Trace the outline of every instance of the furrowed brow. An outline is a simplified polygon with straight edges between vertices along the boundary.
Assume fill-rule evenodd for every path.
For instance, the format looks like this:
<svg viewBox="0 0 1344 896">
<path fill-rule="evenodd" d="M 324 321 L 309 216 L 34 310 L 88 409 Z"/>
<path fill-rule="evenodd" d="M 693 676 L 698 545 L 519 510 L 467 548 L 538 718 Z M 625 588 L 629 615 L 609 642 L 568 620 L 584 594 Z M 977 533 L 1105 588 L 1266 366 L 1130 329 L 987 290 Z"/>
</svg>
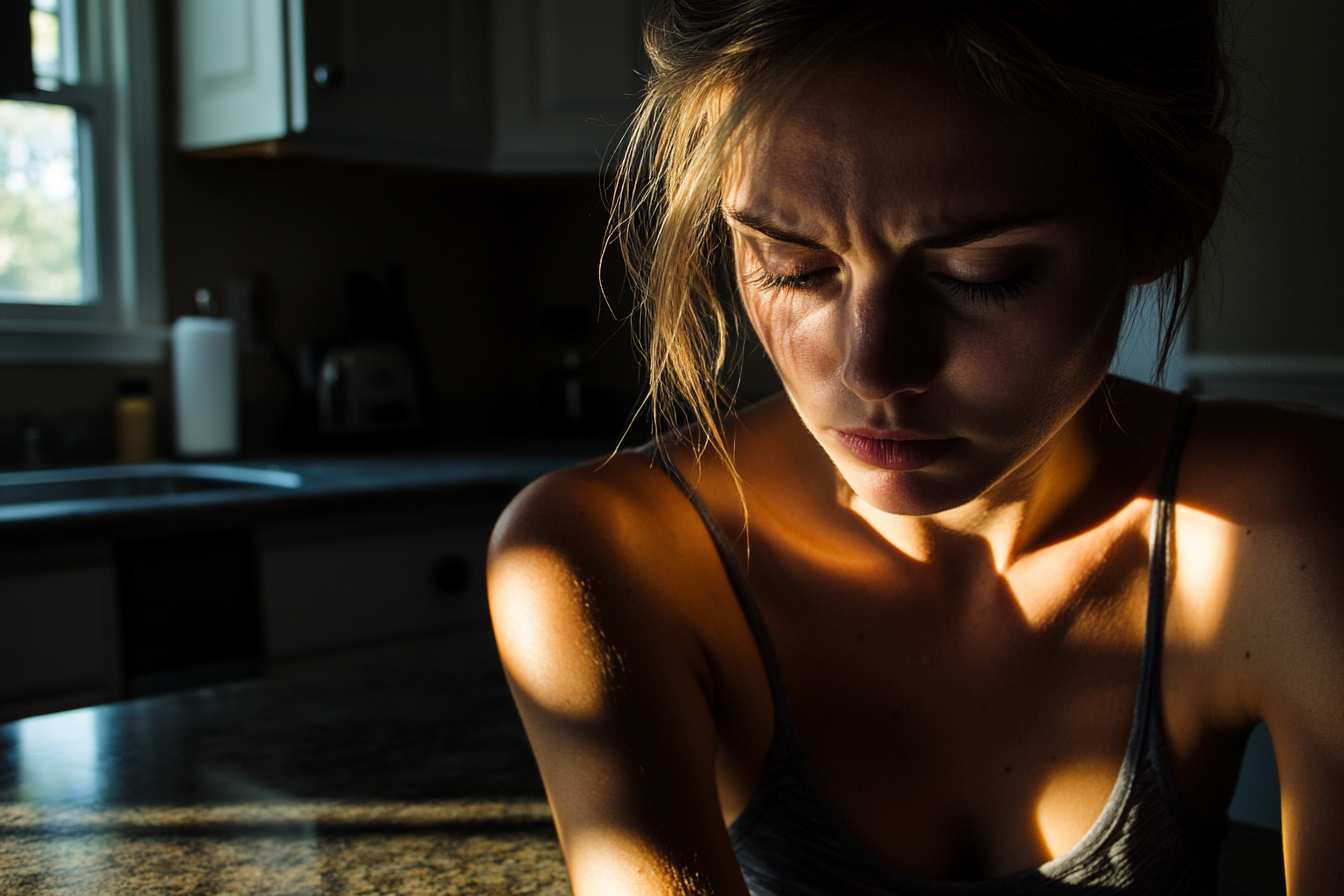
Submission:
<svg viewBox="0 0 1344 896">
<path fill-rule="evenodd" d="M 945 249 L 961 247 L 978 241 L 988 239 L 1013 230 L 1035 224 L 1052 217 L 1052 213 L 1038 212 L 971 223 L 946 233 L 929 237 L 916 241 L 913 248 L 930 249 Z"/>
<path fill-rule="evenodd" d="M 815 250 L 831 251 L 829 247 L 815 240 L 785 228 L 767 218 L 744 210 L 728 208 L 724 207 L 723 214 L 740 224 L 776 241 L 792 244 Z"/>
<path fill-rule="evenodd" d="M 1054 216 L 1050 212 L 1033 212 L 971 223 L 943 234 L 939 234 L 916 241 L 911 248 L 930 249 L 946 249 L 960 247 L 1040 222 Z M 766 217 L 743 210 L 724 207 L 723 214 L 736 222 L 774 240 L 822 251 L 833 251 L 831 248 L 811 238 L 790 230 Z"/>
</svg>

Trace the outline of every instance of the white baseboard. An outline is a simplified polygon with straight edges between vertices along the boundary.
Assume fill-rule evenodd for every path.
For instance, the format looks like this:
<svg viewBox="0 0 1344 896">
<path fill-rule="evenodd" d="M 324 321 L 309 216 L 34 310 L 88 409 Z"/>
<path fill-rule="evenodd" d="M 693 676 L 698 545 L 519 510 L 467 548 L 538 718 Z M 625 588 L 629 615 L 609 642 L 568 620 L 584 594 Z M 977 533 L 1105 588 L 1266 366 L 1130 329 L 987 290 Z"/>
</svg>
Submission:
<svg viewBox="0 0 1344 896">
<path fill-rule="evenodd" d="M 1183 360 L 1183 371 L 1186 387 L 1199 396 L 1237 398 L 1264 401 L 1307 404 L 1344 415 L 1344 356 L 1198 354 L 1187 354 Z"/>
</svg>

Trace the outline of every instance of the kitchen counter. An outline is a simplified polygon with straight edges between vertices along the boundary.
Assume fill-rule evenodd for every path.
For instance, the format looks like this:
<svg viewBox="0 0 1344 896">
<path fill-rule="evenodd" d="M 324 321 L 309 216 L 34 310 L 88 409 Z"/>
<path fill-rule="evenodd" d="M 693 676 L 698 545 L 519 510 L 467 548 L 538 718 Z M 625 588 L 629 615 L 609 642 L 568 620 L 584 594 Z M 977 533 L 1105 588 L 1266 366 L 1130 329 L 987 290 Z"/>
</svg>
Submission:
<svg viewBox="0 0 1344 896">
<path fill-rule="evenodd" d="M 539 778 L 501 673 L 489 630 L 473 628 L 405 642 L 272 666 L 265 678 L 28 719 L 0 726 L 0 890 L 6 894 L 438 894 L 563 894 L 569 887 Z"/>
<path fill-rule="evenodd" d="M 489 630 L 471 628 L 405 642 L 273 665 L 265 678 L 39 717 L 0 726 L 0 891 L 8 896 L 231 894 L 305 896 L 320 894 L 567 894 L 570 889 L 539 777 L 507 691 Z M 1267 896 L 1284 892 L 1278 833 L 1234 823 L 1222 853 L 1219 896 Z"/>
<path fill-rule="evenodd" d="M 295 457 L 218 465 L 169 463 L 0 474 L 0 721 L 253 675 L 266 663 L 486 621 L 484 577 L 486 547 L 494 520 L 513 495 L 537 475 L 601 453 L 601 447 L 570 443 L 452 453 Z"/>
<path fill-rule="evenodd" d="M 59 545 L 73 539 L 160 535 L 197 529 L 251 528 L 264 524 L 316 518 L 336 513 L 404 512 L 451 503 L 467 508 L 502 504 L 528 482 L 549 471 L 605 453 L 610 445 L 563 445 L 547 450 L 417 454 L 352 457 L 301 457 L 264 461 L 229 462 L 228 466 L 297 473 L 302 482 L 296 489 L 254 486 L 135 497 L 98 498 L 0 506 L 0 539 L 11 556 L 20 548 Z M 165 463 L 164 470 L 180 466 Z"/>
</svg>

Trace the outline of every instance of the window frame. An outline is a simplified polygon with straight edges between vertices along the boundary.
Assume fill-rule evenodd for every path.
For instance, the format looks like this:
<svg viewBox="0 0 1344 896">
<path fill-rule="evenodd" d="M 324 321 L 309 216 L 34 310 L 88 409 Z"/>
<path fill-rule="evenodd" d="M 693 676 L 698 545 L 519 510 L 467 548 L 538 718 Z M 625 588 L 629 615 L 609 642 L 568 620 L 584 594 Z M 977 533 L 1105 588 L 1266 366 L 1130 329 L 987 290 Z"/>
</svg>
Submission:
<svg viewBox="0 0 1344 896">
<path fill-rule="evenodd" d="M 0 302 L 0 363 L 159 363 L 164 359 L 166 339 L 158 139 L 156 59 L 153 0 L 77 0 L 75 18 L 78 31 L 80 83 L 21 94 L 7 94 L 3 98 L 71 106 L 79 116 L 81 213 L 91 222 L 95 248 L 85 251 L 85 272 L 94 281 L 97 300 L 79 305 Z"/>
</svg>

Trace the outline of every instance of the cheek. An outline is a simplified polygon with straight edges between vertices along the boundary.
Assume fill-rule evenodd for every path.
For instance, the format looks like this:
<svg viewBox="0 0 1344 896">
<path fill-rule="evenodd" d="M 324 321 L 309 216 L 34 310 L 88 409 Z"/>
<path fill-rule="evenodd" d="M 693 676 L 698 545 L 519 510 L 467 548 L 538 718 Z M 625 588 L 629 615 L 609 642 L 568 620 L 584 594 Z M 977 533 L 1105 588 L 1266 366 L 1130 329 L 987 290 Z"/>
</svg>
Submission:
<svg viewBox="0 0 1344 896">
<path fill-rule="evenodd" d="M 798 387 L 813 386 L 820 380 L 830 377 L 837 368 L 841 353 L 839 335 L 829 315 L 835 310 L 832 303 L 801 291 L 764 290 L 751 285 L 760 263 L 740 234 L 733 233 L 735 275 L 746 315 L 787 390 L 796 396 Z"/>
<path fill-rule="evenodd" d="M 998 363 L 1002 376 L 1009 378 L 1054 370 L 1049 375 L 1059 378 L 1061 386 L 1066 386 L 1071 376 L 1100 374 L 1109 363 L 1117 341 L 1127 292 L 1123 266 L 1107 256 L 1081 259 L 1061 272 L 1051 287 L 1028 299 L 1019 313 L 1006 315 L 997 333 L 981 334 L 987 343 L 976 348 L 967 343 L 967 351 L 997 351 L 989 343 L 997 342 Z"/>
<path fill-rule="evenodd" d="M 1046 437 L 1086 402 L 1101 382 L 1111 362 L 1124 305 L 1125 286 L 1120 280 L 1102 276 L 1072 283 L 1070 290 L 1058 292 L 1029 312 L 1004 321 L 996 331 L 983 331 L 953 342 L 957 348 L 948 371 L 968 409 L 975 408 L 986 432 L 1018 434 L 1015 438 L 1035 443 Z"/>
<path fill-rule="evenodd" d="M 1058 353 L 1063 361 L 1100 375 L 1110 364 L 1118 339 L 1129 289 L 1123 265 L 1105 257 L 1080 272 L 1071 295 L 1062 300 L 1058 312 L 1059 324 L 1057 328 Z"/>
<path fill-rule="evenodd" d="M 840 348 L 838 336 L 825 308 L 817 303 L 783 294 L 769 296 L 743 288 L 744 304 L 748 318 L 782 381 L 790 393 L 796 394 L 800 387 L 812 387 L 832 377 L 839 368 Z"/>
</svg>

